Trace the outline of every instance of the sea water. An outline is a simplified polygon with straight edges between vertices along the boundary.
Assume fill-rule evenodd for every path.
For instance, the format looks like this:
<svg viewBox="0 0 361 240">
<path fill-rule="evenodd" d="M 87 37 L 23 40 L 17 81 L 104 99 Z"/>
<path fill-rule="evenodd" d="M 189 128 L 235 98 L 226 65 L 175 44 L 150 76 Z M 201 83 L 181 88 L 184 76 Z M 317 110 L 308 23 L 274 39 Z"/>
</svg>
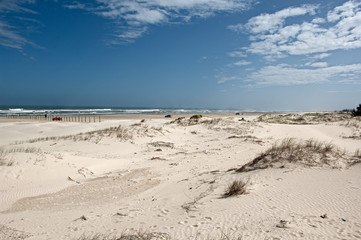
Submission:
<svg viewBox="0 0 361 240">
<path fill-rule="evenodd" d="M 47 114 L 48 115 L 108 115 L 131 114 L 164 114 L 195 113 L 230 113 L 241 112 L 238 110 L 233 109 L 229 110 L 211 109 L 187 109 L 165 108 L 135 108 L 113 107 L 75 107 L 53 106 L 0 106 L 0 116 L 39 116 Z"/>
</svg>

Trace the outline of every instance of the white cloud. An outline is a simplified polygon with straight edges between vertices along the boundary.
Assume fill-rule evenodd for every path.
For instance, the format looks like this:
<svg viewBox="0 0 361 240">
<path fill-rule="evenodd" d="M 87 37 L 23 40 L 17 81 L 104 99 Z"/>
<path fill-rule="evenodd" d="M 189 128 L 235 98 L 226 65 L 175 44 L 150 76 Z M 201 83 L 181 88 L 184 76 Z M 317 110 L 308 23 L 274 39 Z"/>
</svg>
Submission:
<svg viewBox="0 0 361 240">
<path fill-rule="evenodd" d="M 239 80 L 240 78 L 236 76 L 217 76 L 218 80 L 217 83 L 221 84 L 222 83 L 229 82 L 227 81 Z"/>
<path fill-rule="evenodd" d="M 63 6 L 69 9 L 81 9 L 85 10 L 89 8 L 91 8 L 85 4 L 77 2 L 73 2 L 72 4 L 68 4 Z"/>
<path fill-rule="evenodd" d="M 28 40 L 27 40 L 23 37 L 11 26 L 4 22 L 0 21 L 0 43 L 1 45 L 6 47 L 13 48 L 20 50 L 26 45 L 28 44 Z"/>
<path fill-rule="evenodd" d="M 124 30 L 119 34 L 116 34 L 117 39 L 122 39 L 122 41 L 131 41 L 134 39 L 138 38 L 144 34 L 147 30 L 147 27 L 143 26 L 144 27 L 129 27 Z M 115 44 L 120 43 L 116 40 L 112 43 Z"/>
<path fill-rule="evenodd" d="M 333 10 L 328 12 L 327 17 L 328 21 L 331 22 L 335 22 L 341 19 L 342 18 L 347 18 L 355 16 L 355 15 L 359 10 L 358 8 L 361 4 L 361 2 L 353 1 L 349 1 L 340 6 L 337 7 Z"/>
<path fill-rule="evenodd" d="M 312 63 L 309 63 L 305 65 L 308 66 L 319 68 L 327 67 L 328 65 L 328 63 L 326 62 L 316 62 Z"/>
<path fill-rule="evenodd" d="M 236 62 L 232 64 L 234 65 L 237 66 L 245 66 L 251 64 L 251 62 L 243 60 L 239 61 Z"/>
<path fill-rule="evenodd" d="M 268 66 L 264 67 L 259 70 L 248 75 L 245 82 L 249 82 L 253 85 L 279 85 L 284 86 L 297 85 L 310 84 L 330 82 L 335 80 L 340 81 L 352 81 L 360 83 L 361 81 L 361 64 L 344 65 L 318 68 L 298 68 L 283 64 L 273 66 Z"/>
<path fill-rule="evenodd" d="M 242 51 L 234 51 L 227 54 L 231 57 L 247 57 L 247 55 Z"/>
<path fill-rule="evenodd" d="M 11 0 L 2 0 L 0 3 L 0 13 L 15 12 L 24 12 L 31 13 L 35 14 L 36 12 L 30 9 L 23 6 L 25 4 L 30 4 L 35 3 L 35 0 L 15 0 L 17 1 Z"/>
<path fill-rule="evenodd" d="M 326 23 L 326 20 L 322 18 L 314 18 L 312 21 L 312 23 L 319 24 Z"/>
<path fill-rule="evenodd" d="M 10 18 L 20 21 L 19 25 L 26 22 L 26 18 L 22 18 L 18 17 L 16 18 L 12 17 L 8 17 L 7 13 L 8 14 L 12 14 L 17 13 L 19 14 L 24 13 L 37 14 L 34 11 L 24 6 L 27 4 L 31 4 L 35 2 L 31 0 L 20 0 L 16 1 L 10 0 L 2 0 L 0 3 L 0 45 L 7 47 L 16 49 L 20 51 L 27 45 L 31 45 L 36 46 L 36 45 L 22 36 L 19 29 L 9 23 Z"/>
<path fill-rule="evenodd" d="M 258 16 L 254 17 L 249 20 L 247 24 L 243 25 L 241 24 L 228 26 L 230 27 L 228 28 L 234 31 L 239 31 L 245 29 L 254 34 L 257 34 L 269 32 L 272 33 L 278 31 L 283 25 L 286 18 L 308 14 L 315 14 L 315 9 L 316 11 L 317 6 L 313 5 L 304 5 L 301 7 L 292 7 L 284 9 L 273 14 L 262 14 Z"/>
<path fill-rule="evenodd" d="M 332 54 L 326 53 L 320 53 L 322 54 L 317 54 L 311 57 L 313 59 L 319 59 L 317 60 L 323 59 L 330 56 Z"/>
<path fill-rule="evenodd" d="M 284 22 L 287 17 L 303 15 L 308 13 L 315 14 L 316 6 L 312 5 L 308 5 L 298 8 L 288 8 L 272 14 L 264 14 L 250 19 L 244 28 L 248 30 L 252 35 L 250 37 L 251 43 L 247 49 L 249 53 L 264 55 L 268 59 L 281 58 L 290 55 L 301 55 L 323 53 L 334 50 L 345 49 L 353 49 L 361 47 L 361 13 L 360 9 L 361 3 L 354 1 L 349 1 L 328 12 L 327 20 L 329 21 L 326 28 L 323 24 L 323 20 L 317 17 L 310 22 L 305 22 L 284 26 Z"/>
<path fill-rule="evenodd" d="M 96 4 L 92 6 L 82 4 L 78 2 L 65 6 L 66 7 L 72 9 L 81 9 L 86 10 L 103 17 L 110 19 L 121 27 L 116 31 L 120 31 L 123 33 L 117 35 L 119 40 L 128 42 L 140 37 L 148 29 L 149 25 L 172 23 L 177 23 L 188 22 L 197 17 L 205 18 L 213 15 L 219 12 L 233 12 L 248 9 L 250 5 L 254 0 L 145 0 L 141 1 L 135 0 L 96 0 Z"/>
</svg>

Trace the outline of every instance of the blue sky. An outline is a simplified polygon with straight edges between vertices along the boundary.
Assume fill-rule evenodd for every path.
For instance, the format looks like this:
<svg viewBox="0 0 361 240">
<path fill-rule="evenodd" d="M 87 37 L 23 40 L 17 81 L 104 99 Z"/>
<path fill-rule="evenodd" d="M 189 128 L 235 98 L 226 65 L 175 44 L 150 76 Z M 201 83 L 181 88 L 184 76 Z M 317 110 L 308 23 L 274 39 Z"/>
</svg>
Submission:
<svg viewBox="0 0 361 240">
<path fill-rule="evenodd" d="M 266 111 L 300 111 L 337 110 L 356 107 L 361 101 L 361 1 L 338 1 L 258 0 L 109 0 L 65 1 L 45 0 L 0 0 L 0 105 L 47 105 L 200 108 L 232 109 Z"/>
</svg>

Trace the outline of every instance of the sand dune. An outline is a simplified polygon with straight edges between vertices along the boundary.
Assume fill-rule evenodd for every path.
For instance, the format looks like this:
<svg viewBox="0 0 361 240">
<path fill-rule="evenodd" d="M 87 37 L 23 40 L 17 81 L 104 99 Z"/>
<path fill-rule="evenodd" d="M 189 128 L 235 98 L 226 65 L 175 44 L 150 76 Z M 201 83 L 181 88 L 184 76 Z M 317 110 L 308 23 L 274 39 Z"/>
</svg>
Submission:
<svg viewBox="0 0 361 240">
<path fill-rule="evenodd" d="M 197 117 L 188 116 L 177 116 L 170 119 L 143 117 L 120 119 L 113 118 L 97 123 L 78 123 L 23 121 L 0 121 L 0 239 L 77 239 L 95 234 L 118 235 L 127 230 L 142 231 L 153 233 L 152 239 L 221 239 L 222 234 L 232 239 L 361 239 L 361 163 L 360 119 L 334 113 L 326 114 L 309 114 L 303 115 L 221 115 Z M 227 188 L 235 179 L 247 182 L 247 194 L 228 197 L 223 197 Z M 280 145 L 286 138 L 299 147 L 288 148 L 288 152 L 273 148 Z M 261 156 L 265 158 L 252 165 L 252 161 Z M 317 143 L 311 148 L 305 147 L 308 142 Z M 248 171 L 236 171 L 243 168 Z"/>
</svg>

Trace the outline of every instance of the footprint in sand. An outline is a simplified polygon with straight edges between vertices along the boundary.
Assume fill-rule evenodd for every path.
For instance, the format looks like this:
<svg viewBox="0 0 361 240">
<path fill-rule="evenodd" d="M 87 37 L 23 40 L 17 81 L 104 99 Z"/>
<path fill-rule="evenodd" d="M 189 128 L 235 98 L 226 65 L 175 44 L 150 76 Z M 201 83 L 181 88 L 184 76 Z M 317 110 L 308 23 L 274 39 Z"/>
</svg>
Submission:
<svg viewBox="0 0 361 240">
<path fill-rule="evenodd" d="M 164 217 L 168 214 L 169 210 L 165 209 L 161 209 L 160 213 L 156 216 L 160 217 Z"/>
</svg>

